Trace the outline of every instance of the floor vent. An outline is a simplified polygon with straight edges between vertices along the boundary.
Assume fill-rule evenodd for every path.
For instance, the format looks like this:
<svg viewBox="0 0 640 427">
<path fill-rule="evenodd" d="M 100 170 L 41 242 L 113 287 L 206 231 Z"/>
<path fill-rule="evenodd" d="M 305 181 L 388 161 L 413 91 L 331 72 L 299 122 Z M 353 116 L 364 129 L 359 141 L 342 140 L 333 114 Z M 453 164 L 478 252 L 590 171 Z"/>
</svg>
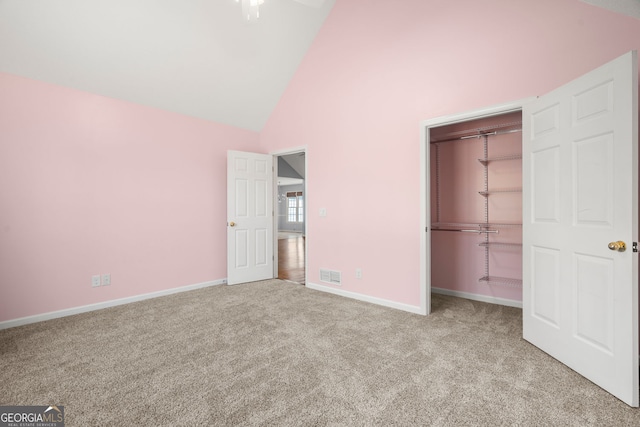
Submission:
<svg viewBox="0 0 640 427">
<path fill-rule="evenodd" d="M 341 284 L 341 274 L 339 271 L 335 271 L 323 269 L 321 269 L 320 272 L 320 281 L 330 283 L 334 284 L 339 285 Z"/>
</svg>

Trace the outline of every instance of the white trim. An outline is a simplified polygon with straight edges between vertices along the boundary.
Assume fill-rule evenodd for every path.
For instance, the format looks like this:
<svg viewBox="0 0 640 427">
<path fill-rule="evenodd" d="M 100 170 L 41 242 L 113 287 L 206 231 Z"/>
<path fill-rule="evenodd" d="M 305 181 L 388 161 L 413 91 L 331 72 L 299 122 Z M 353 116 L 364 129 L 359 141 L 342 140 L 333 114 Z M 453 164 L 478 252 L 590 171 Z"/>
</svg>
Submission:
<svg viewBox="0 0 640 427">
<path fill-rule="evenodd" d="M 440 288 L 432 287 L 430 292 L 434 293 L 451 296 L 477 301 L 507 306 L 511 307 L 522 308 L 522 302 L 520 301 L 501 298 L 496 297 L 470 293 L 446 289 Z"/>
<path fill-rule="evenodd" d="M 373 297 L 357 293 L 322 285 L 311 283 L 307 283 L 305 287 L 315 290 L 329 293 L 357 300 L 404 311 L 416 314 L 423 314 L 421 311 L 421 307 L 396 302 L 380 298 Z"/>
<path fill-rule="evenodd" d="M 474 120 L 482 118 L 487 118 L 492 116 L 501 115 L 522 110 L 522 106 L 536 99 L 538 97 L 529 97 L 521 100 L 480 108 L 479 109 L 428 119 L 421 122 L 421 127 L 433 127 L 454 124 L 460 122 Z"/>
<path fill-rule="evenodd" d="M 51 312 L 0 322 L 0 330 L 39 322 L 83 313 L 145 300 L 193 290 L 220 285 L 228 283 L 226 279 L 219 279 L 217 280 L 175 288 L 129 297 L 113 300 Z"/>
<path fill-rule="evenodd" d="M 420 232 L 420 309 L 422 314 L 429 314 L 431 309 L 430 295 L 432 290 L 430 280 L 430 230 L 426 231 L 430 223 L 430 188 L 429 175 L 430 153 L 428 149 L 429 143 L 429 128 L 434 127 L 510 113 L 516 111 L 521 111 L 524 105 L 532 101 L 536 97 L 531 97 L 520 100 L 491 106 L 469 111 L 435 118 L 422 121 L 420 126 Z"/>
<path fill-rule="evenodd" d="M 431 253 L 430 230 L 426 227 L 430 227 L 430 201 L 431 197 L 430 193 L 429 170 L 430 161 L 429 138 L 429 132 L 426 122 L 422 122 L 420 126 L 420 222 L 420 284 L 420 309 L 422 314 L 427 315 L 431 313 L 431 286 L 430 282 L 431 266 Z"/>
<path fill-rule="evenodd" d="M 269 154 L 276 156 L 280 156 L 290 154 L 295 154 L 301 152 L 305 152 L 307 151 L 307 147 L 308 146 L 305 145 L 301 146 L 289 148 L 277 150 L 270 152 Z M 305 179 L 307 174 L 306 173 L 306 168 L 305 171 Z"/>
</svg>

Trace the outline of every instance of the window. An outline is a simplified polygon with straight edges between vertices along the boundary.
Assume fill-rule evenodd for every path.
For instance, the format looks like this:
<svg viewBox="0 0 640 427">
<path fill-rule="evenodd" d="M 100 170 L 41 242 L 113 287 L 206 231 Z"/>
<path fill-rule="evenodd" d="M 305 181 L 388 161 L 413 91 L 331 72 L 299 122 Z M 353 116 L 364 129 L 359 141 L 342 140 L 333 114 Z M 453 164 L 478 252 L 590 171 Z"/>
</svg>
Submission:
<svg viewBox="0 0 640 427">
<path fill-rule="evenodd" d="M 304 211 L 303 192 L 287 192 L 287 221 L 291 223 L 300 223 L 304 222 Z"/>
</svg>

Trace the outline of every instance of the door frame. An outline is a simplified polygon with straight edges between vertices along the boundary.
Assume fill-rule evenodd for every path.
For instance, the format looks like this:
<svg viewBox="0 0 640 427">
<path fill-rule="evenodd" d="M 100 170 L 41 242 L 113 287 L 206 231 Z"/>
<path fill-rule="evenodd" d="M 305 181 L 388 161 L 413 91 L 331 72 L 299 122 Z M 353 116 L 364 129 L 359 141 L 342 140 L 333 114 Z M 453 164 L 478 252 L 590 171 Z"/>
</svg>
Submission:
<svg viewBox="0 0 640 427">
<path fill-rule="evenodd" d="M 420 125 L 420 314 L 429 315 L 431 311 L 431 281 L 430 277 L 431 263 L 431 243 L 430 216 L 431 212 L 430 175 L 430 129 L 438 127 L 520 111 L 526 103 L 530 102 L 537 97 L 530 97 L 519 100 L 454 114 L 423 120 Z"/>
<path fill-rule="evenodd" d="M 274 226 L 273 251 L 274 268 L 273 277 L 278 278 L 278 217 L 276 211 L 278 191 L 278 157 L 286 155 L 304 153 L 305 155 L 305 174 L 303 186 L 304 208 L 303 212 L 304 220 L 305 238 L 308 234 L 308 201 L 307 197 L 308 179 L 308 158 L 307 145 L 273 151 L 269 154 L 273 156 L 273 204 L 274 208 L 273 217 Z M 308 245 L 305 243 L 305 287 L 308 282 L 308 252 Z"/>
</svg>

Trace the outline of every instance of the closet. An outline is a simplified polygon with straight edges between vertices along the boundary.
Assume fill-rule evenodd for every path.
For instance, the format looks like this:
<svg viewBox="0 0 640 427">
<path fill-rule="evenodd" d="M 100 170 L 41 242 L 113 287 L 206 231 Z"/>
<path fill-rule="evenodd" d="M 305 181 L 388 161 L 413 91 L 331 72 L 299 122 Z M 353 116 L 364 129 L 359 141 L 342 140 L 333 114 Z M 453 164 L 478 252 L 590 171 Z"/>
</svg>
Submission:
<svg viewBox="0 0 640 427">
<path fill-rule="evenodd" d="M 638 253 L 638 56 L 633 50 L 548 92 L 533 98 L 425 120 L 421 125 L 421 235 L 420 242 L 423 313 L 430 313 L 432 292 L 522 307 L 523 338 L 631 406 L 639 406 Z"/>
<path fill-rule="evenodd" d="M 431 258 L 431 283 L 433 291 L 510 305 L 519 305 L 522 299 L 522 119 L 520 111 L 430 129 Z"/>
</svg>

